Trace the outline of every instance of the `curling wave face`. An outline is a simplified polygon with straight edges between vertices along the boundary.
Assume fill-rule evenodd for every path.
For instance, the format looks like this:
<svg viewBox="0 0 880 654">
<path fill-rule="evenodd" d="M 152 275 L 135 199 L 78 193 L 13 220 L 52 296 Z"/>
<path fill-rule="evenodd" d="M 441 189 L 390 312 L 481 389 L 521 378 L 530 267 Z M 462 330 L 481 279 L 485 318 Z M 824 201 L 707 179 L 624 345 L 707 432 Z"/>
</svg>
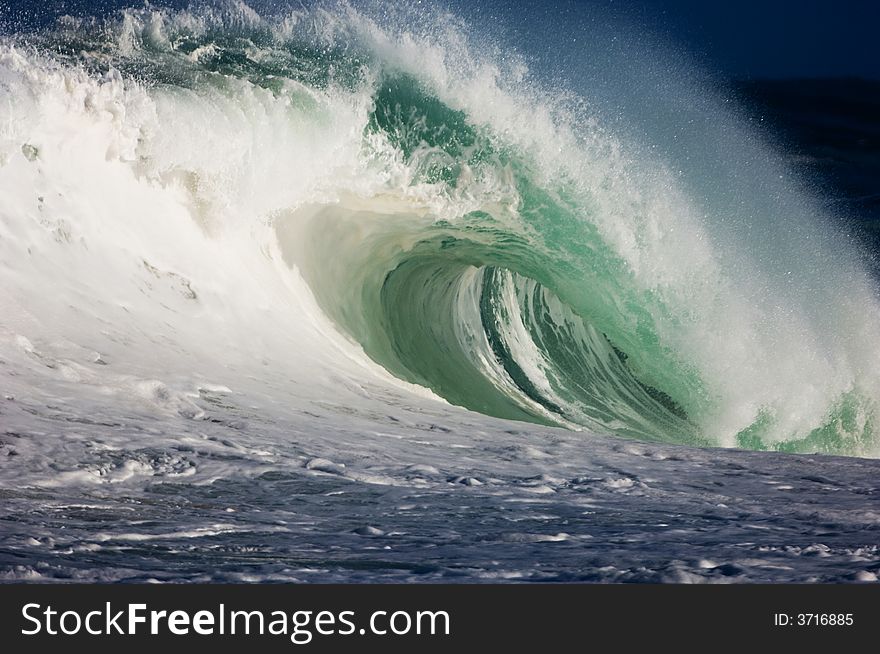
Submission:
<svg viewBox="0 0 880 654">
<path fill-rule="evenodd" d="M 0 268 L 4 281 L 4 348 L 26 350 L 39 365 L 40 348 L 85 348 L 115 355 L 118 370 L 138 379 L 221 363 L 234 381 L 271 375 L 285 378 L 285 402 L 328 395 L 339 385 L 363 393 L 378 412 L 385 401 L 377 386 L 430 396 L 491 416 L 674 443 L 876 455 L 876 401 L 880 394 L 880 304 L 855 245 L 833 232 L 775 158 L 719 103 L 702 98 L 679 118 L 693 132 L 687 152 L 651 153 L 650 137 L 610 128 L 601 110 L 589 108 L 589 88 L 562 91 L 542 82 L 518 57 L 475 45 L 472 32 L 454 18 L 330 5 L 262 17 L 243 3 L 196 11 L 128 10 L 105 20 L 63 19 L 53 30 L 6 36 L 0 49 Z M 72 381 L 100 390 L 121 383 L 68 368 Z M 713 128 L 724 134 L 721 159 Z"/>
</svg>

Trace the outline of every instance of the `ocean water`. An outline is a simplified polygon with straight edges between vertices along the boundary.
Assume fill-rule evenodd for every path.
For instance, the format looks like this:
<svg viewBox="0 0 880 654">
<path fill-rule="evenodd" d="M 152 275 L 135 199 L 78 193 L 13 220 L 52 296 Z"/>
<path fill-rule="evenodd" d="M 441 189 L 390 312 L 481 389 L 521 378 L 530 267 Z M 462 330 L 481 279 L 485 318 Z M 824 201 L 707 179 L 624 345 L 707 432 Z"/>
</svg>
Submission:
<svg viewBox="0 0 880 654">
<path fill-rule="evenodd" d="M 0 56 L 0 574 L 9 581 L 876 581 L 879 572 L 877 491 L 880 306 L 869 239 L 853 224 L 858 208 L 840 206 L 755 123 L 739 95 L 718 88 L 697 67 L 653 44 L 626 53 L 603 50 L 603 33 L 571 53 L 591 63 L 565 81 L 480 22 L 419 4 L 333 3 L 265 8 L 233 1 L 106 10 L 80 2 L 53 12 L 6 10 Z"/>
</svg>

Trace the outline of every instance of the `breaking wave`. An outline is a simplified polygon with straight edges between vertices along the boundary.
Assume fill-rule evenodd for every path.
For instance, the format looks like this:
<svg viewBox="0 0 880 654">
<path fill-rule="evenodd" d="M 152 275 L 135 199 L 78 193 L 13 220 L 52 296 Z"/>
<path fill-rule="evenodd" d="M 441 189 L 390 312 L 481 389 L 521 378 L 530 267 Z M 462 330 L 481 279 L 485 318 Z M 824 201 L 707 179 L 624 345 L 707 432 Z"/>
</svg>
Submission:
<svg viewBox="0 0 880 654">
<path fill-rule="evenodd" d="M 591 96 L 590 80 L 567 87 L 543 78 L 539 66 L 454 16 L 372 5 L 328 4 L 262 14 L 231 1 L 188 10 L 130 9 L 99 18 L 64 18 L 51 28 L 8 33 L 0 46 L 0 268 L 5 290 L 4 323 L 27 341 L 69 341 L 103 351 L 111 340 L 131 370 L 167 367 L 180 351 L 224 362 L 235 375 L 283 375 L 290 403 L 368 378 L 497 417 L 667 442 L 869 455 L 877 452 L 876 402 L 880 395 L 880 303 L 857 246 L 829 225 L 808 193 L 736 113 L 677 68 L 641 81 L 650 112 L 616 115 Z M 368 392 L 377 407 L 387 400 Z"/>
</svg>

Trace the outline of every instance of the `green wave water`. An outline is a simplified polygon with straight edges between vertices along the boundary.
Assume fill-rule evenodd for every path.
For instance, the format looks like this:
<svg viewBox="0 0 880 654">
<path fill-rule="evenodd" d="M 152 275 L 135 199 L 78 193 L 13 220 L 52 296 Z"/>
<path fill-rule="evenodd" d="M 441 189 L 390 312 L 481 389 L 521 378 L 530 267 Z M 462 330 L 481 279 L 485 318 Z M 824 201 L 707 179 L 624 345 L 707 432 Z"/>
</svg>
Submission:
<svg viewBox="0 0 880 654">
<path fill-rule="evenodd" d="M 166 102 L 224 108 L 230 124 L 205 122 L 205 142 L 234 138 L 234 124 L 267 120 L 253 106 L 280 106 L 284 129 L 297 134 L 327 168 L 323 182 L 293 198 L 255 197 L 252 219 L 272 224 L 287 262 L 298 270 L 328 317 L 388 372 L 470 410 L 509 419 L 685 444 L 870 455 L 877 447 L 876 400 L 880 386 L 877 347 L 880 323 L 876 294 L 853 245 L 833 234 L 796 183 L 780 182 L 776 160 L 728 112 L 699 102 L 702 121 L 727 125 L 725 136 L 747 144 L 707 163 L 712 133 L 689 153 L 652 154 L 642 143 L 602 123 L 602 113 L 582 109 L 590 89 L 559 89 L 477 47 L 470 28 L 443 17 L 378 16 L 340 4 L 264 17 L 238 3 L 220 9 L 179 12 L 149 9 L 124 12 L 99 25 L 70 19 L 28 43 L 43 55 L 97 77 L 116 70 L 126 83 Z M 235 173 L 268 176 L 282 189 L 300 172 L 276 167 L 284 141 L 266 141 Z M 224 182 L 171 157 L 165 171 L 205 202 Z M 330 152 L 316 136 L 330 129 L 346 134 L 347 146 Z"/>
</svg>

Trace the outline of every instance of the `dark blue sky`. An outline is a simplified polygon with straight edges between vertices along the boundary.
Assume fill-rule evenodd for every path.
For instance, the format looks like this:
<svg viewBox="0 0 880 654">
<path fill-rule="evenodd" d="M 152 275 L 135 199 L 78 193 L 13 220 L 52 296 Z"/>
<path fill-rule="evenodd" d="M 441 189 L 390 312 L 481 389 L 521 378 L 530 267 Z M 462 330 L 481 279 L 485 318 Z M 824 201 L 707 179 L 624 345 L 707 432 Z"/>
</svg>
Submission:
<svg viewBox="0 0 880 654">
<path fill-rule="evenodd" d="M 635 5 L 647 20 L 654 22 L 660 32 L 667 32 L 719 67 L 738 77 L 799 77 L 856 76 L 880 78 L 880 1 L 876 0 L 675 0 L 660 3 L 637 0 L 625 4 Z"/>
<path fill-rule="evenodd" d="M 527 38 L 533 30 L 551 37 L 589 29 L 597 14 L 608 14 L 681 46 L 709 69 L 730 77 L 813 77 L 858 76 L 880 79 L 880 0 L 641 0 L 446 0 L 465 14 L 491 15 L 512 27 L 518 38 Z M 33 16 L 82 11 L 91 12 L 94 5 L 113 6 L 143 4 L 143 0 L 0 0 L 0 13 L 29 13 Z M 249 0 L 254 7 L 300 4 L 298 0 Z M 186 5 L 190 0 L 153 0 L 153 4 Z"/>
<path fill-rule="evenodd" d="M 880 0 L 548 0 L 448 0 L 465 13 L 490 14 L 514 26 L 516 37 L 528 41 L 530 32 L 540 34 L 538 47 L 550 56 L 558 43 L 570 41 L 578 34 L 594 39 L 597 26 L 606 27 L 608 17 L 621 28 L 621 34 L 630 42 L 641 33 L 655 43 L 671 45 L 701 64 L 710 72 L 733 78 L 852 77 L 880 78 Z"/>
</svg>

